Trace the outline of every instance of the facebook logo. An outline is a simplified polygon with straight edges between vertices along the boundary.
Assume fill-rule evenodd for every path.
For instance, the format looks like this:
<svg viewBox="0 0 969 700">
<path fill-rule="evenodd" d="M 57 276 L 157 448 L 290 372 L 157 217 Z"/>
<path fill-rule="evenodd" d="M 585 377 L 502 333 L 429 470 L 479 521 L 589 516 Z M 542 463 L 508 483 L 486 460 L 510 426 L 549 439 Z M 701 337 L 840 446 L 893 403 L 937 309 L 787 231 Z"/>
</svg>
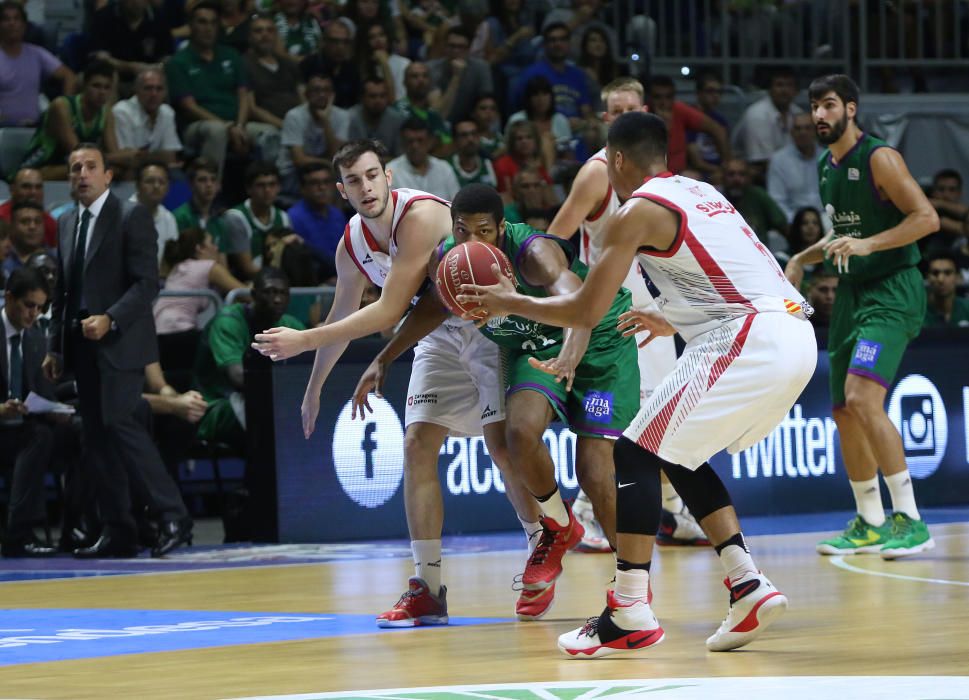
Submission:
<svg viewBox="0 0 969 700">
<path fill-rule="evenodd" d="M 391 499 L 399 488 L 403 475 L 403 449 L 404 435 L 400 420 L 391 404 L 383 398 L 371 396 L 369 401 L 374 410 L 364 421 L 351 419 L 352 405 L 349 400 L 340 412 L 333 432 L 332 459 L 338 481 L 349 498 L 364 508 L 377 508 Z"/>
</svg>

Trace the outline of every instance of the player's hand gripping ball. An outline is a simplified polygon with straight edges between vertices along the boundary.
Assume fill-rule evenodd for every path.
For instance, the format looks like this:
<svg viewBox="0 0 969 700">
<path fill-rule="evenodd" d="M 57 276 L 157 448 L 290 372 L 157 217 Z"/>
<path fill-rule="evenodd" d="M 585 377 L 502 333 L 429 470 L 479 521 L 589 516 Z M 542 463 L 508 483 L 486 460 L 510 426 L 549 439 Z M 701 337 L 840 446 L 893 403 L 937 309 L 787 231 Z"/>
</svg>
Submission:
<svg viewBox="0 0 969 700">
<path fill-rule="evenodd" d="M 460 316 L 475 309 L 475 302 L 458 303 L 457 298 L 462 284 L 471 284 L 486 286 L 497 284 L 499 280 L 492 268 L 496 264 L 501 274 L 510 280 L 514 280 L 514 274 L 509 260 L 502 250 L 487 243 L 476 241 L 470 241 L 456 246 L 447 253 L 438 265 L 436 276 L 436 286 L 438 294 L 445 306 L 454 314 Z"/>
</svg>

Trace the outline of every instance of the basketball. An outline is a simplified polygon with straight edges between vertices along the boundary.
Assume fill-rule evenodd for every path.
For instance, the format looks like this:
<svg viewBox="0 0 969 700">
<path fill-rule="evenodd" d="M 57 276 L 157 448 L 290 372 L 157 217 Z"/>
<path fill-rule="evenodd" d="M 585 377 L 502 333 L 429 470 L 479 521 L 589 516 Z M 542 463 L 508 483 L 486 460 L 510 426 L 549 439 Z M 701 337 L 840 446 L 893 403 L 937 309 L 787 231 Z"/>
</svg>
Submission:
<svg viewBox="0 0 969 700">
<path fill-rule="evenodd" d="M 456 300 L 462 284 L 489 285 L 497 284 L 498 280 L 492 269 L 492 265 L 497 264 L 502 274 L 509 279 L 515 279 L 510 262 L 502 250 L 487 243 L 475 241 L 471 241 L 456 246 L 443 257 L 438 266 L 436 276 L 436 285 L 439 297 L 452 313 L 459 316 L 474 307 L 473 303 L 462 305 Z"/>
</svg>

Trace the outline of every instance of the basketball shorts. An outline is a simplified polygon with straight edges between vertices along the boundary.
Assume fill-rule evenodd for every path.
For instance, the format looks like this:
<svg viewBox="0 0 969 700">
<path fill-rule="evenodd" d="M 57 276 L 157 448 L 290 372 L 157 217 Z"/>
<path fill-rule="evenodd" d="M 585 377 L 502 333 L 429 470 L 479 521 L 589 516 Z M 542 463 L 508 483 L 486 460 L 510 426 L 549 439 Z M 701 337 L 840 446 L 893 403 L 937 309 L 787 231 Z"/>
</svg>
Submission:
<svg viewBox="0 0 969 700">
<path fill-rule="evenodd" d="M 415 422 L 424 422 L 447 427 L 451 436 L 473 436 L 482 434 L 482 426 L 505 419 L 504 382 L 501 373 L 499 348 L 477 331 L 473 323 L 456 320 L 448 320 L 419 342 L 416 348 L 410 376 L 405 414 L 405 427 Z"/>
<path fill-rule="evenodd" d="M 644 347 L 638 350 L 640 378 L 640 404 L 647 399 L 667 375 L 671 373 L 676 361 L 676 351 L 674 337 L 657 337 Z M 644 311 L 649 310 L 658 311 L 659 309 L 648 289 L 637 261 L 632 267 L 623 284 L 632 294 L 632 308 Z M 635 335 L 637 345 L 648 337 L 648 332 Z"/>
<path fill-rule="evenodd" d="M 545 396 L 560 420 L 568 425 L 576 435 L 617 439 L 635 415 L 639 406 L 639 369 L 635 341 L 633 337 L 624 338 L 617 333 L 594 333 L 584 357 L 577 368 L 571 392 L 566 392 L 564 382 L 557 382 L 554 376 L 532 367 L 528 362 L 529 356 L 544 360 L 556 357 L 562 348 L 557 345 L 541 351 L 529 353 L 506 351 L 508 394 L 524 390 L 537 391 Z"/>
<path fill-rule="evenodd" d="M 873 282 L 854 282 L 843 279 L 839 282 L 829 330 L 828 345 L 830 368 L 830 386 L 833 406 L 839 407 L 845 404 L 845 382 L 848 374 L 863 376 L 889 388 L 895 377 L 908 343 L 918 335 L 922 326 L 926 303 L 923 279 L 916 267 L 908 267 Z"/>
<path fill-rule="evenodd" d="M 623 435 L 669 462 L 695 469 L 723 449 L 735 453 L 756 443 L 768 435 L 788 413 L 813 374 L 817 360 L 816 338 L 809 321 L 785 313 L 771 312 L 752 314 L 729 321 L 720 327 L 691 339 L 672 371 L 647 400 Z"/>
</svg>

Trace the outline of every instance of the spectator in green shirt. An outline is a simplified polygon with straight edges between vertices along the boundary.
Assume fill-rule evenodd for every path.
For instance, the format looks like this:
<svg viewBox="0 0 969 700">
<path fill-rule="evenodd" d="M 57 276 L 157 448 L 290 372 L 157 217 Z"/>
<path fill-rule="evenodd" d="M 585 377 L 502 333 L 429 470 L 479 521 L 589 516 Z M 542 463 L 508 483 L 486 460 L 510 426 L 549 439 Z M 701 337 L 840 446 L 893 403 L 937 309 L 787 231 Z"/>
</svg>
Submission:
<svg viewBox="0 0 969 700">
<path fill-rule="evenodd" d="M 210 0 L 202 0 L 191 7 L 188 20 L 189 42 L 166 63 L 170 97 L 184 131 L 182 140 L 187 149 L 216 163 L 220 173 L 229 147 L 240 156 L 247 156 L 254 145 L 266 140 L 273 129 L 270 125 L 249 120 L 250 102 L 247 78 L 243 60 L 237 51 L 218 42 L 219 22 L 219 6 Z"/>
<path fill-rule="evenodd" d="M 216 207 L 215 200 L 220 190 L 218 169 L 214 163 L 204 158 L 197 158 L 188 165 L 187 174 L 192 194 L 190 199 L 172 212 L 179 232 L 191 228 L 203 229 L 209 232 L 222 254 L 230 250 L 230 242 L 221 210 Z"/>
<path fill-rule="evenodd" d="M 430 72 L 427 65 L 418 61 L 413 61 L 406 68 L 404 74 L 405 96 L 397 101 L 395 108 L 407 118 L 414 117 L 427 123 L 435 142 L 432 152 L 435 156 L 443 158 L 452 152 L 452 140 L 450 128 L 439 112 L 431 106 L 440 98 L 440 91 L 432 88 Z"/>
<path fill-rule="evenodd" d="M 956 291 L 959 280 L 959 273 L 955 256 L 947 251 L 938 251 L 929 257 L 927 273 L 928 292 L 926 300 L 926 311 L 922 327 L 969 327 L 969 299 L 957 296 Z"/>
<path fill-rule="evenodd" d="M 726 161 L 723 170 L 723 191 L 729 201 L 738 211 L 761 241 L 773 252 L 786 251 L 788 247 L 787 240 L 787 218 L 782 210 L 763 188 L 752 184 L 749 166 L 745 160 L 734 158 Z M 769 232 L 775 232 L 772 237 Z"/>
<path fill-rule="evenodd" d="M 195 385 L 209 406 L 199 424 L 198 437 L 204 440 L 223 442 L 240 451 L 245 451 L 245 413 L 243 361 L 255 334 L 268 328 L 281 326 L 301 330 L 305 327 L 301 322 L 285 313 L 290 300 L 290 285 L 285 275 L 278 268 L 266 267 L 257 274 L 252 290 L 252 304 L 234 304 L 223 308 L 207 325 L 200 340 L 195 366 Z"/>
</svg>

